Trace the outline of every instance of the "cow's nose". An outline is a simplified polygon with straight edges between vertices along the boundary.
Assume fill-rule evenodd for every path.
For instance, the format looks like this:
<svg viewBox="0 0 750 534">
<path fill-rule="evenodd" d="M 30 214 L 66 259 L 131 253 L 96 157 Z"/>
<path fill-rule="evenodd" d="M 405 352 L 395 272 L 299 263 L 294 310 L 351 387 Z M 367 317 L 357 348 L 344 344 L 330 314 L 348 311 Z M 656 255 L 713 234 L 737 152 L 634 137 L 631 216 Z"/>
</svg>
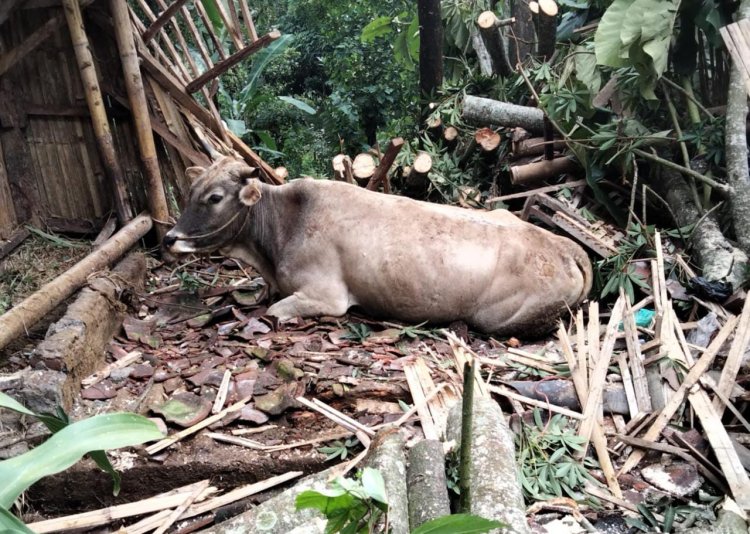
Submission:
<svg viewBox="0 0 750 534">
<path fill-rule="evenodd" d="M 175 244 L 177 240 L 176 236 L 170 233 L 168 233 L 164 236 L 163 241 L 163 247 L 168 250 Z"/>
</svg>

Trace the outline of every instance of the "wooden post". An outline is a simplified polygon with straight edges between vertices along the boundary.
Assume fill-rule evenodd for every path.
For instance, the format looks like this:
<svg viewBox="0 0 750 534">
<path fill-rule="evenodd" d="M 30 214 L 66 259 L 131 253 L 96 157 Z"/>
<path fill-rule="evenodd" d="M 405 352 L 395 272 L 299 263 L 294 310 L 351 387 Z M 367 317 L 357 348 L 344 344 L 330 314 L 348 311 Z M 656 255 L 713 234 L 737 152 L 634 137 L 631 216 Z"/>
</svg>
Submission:
<svg viewBox="0 0 750 534">
<path fill-rule="evenodd" d="M 80 71 L 86 99 L 92 119 L 92 123 L 103 165 L 113 185 L 115 210 L 121 223 L 124 224 L 133 219 L 134 214 L 129 199 L 124 175 L 116 155 L 112 136 L 104 104 L 88 39 L 84 27 L 81 11 L 78 0 L 62 0 L 64 11 L 71 37 L 78 67 Z"/>
<path fill-rule="evenodd" d="M 158 161 L 144 88 L 130 22 L 126 0 L 110 0 L 110 6 L 115 29 L 115 34 L 122 62 L 126 88 L 135 125 L 136 132 L 147 185 L 147 199 L 152 219 L 157 223 L 156 228 L 157 235 L 160 241 L 167 231 L 164 225 L 169 220 L 169 212 L 159 167 Z"/>
<path fill-rule="evenodd" d="M 384 181 L 389 170 L 396 158 L 396 157 L 404 144 L 404 139 L 399 137 L 391 140 L 381 161 L 366 186 L 367 189 L 372 190 L 377 190 L 379 184 Z"/>
<path fill-rule="evenodd" d="M 59 276 L 22 301 L 0 317 L 0 350 L 37 323 L 58 305 L 86 283 L 88 276 L 111 265 L 149 231 L 152 226 L 151 218 L 145 213 L 134 219 L 100 247 Z"/>
</svg>

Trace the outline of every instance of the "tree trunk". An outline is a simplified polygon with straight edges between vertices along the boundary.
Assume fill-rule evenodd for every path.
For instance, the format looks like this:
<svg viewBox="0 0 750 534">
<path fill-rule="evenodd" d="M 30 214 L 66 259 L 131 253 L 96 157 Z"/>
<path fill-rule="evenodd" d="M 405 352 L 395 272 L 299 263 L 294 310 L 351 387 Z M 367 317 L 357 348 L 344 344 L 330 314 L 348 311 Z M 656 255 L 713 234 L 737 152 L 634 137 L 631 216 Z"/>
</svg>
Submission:
<svg viewBox="0 0 750 534">
<path fill-rule="evenodd" d="M 442 138 L 444 145 L 447 149 L 451 151 L 455 149 L 458 143 L 458 130 L 452 126 L 447 126 L 444 131 Z"/>
<path fill-rule="evenodd" d="M 473 27 L 470 30 L 470 34 L 473 47 L 477 56 L 481 74 L 484 76 L 488 77 L 492 76 L 494 72 L 493 69 L 492 59 L 477 28 Z"/>
<path fill-rule="evenodd" d="M 531 185 L 539 182 L 543 180 L 552 178 L 560 174 L 574 170 L 576 167 L 576 162 L 568 157 L 563 156 L 552 160 L 545 160 L 511 167 L 511 181 L 513 185 Z"/>
<path fill-rule="evenodd" d="M 376 164 L 372 155 L 368 153 L 360 153 L 355 158 L 352 165 L 353 174 L 354 178 L 360 185 L 365 186 L 372 177 L 375 171 Z"/>
<path fill-rule="evenodd" d="M 512 434 L 505 422 L 501 409 L 494 400 L 478 396 L 474 399 L 472 444 L 471 463 L 469 472 L 471 489 L 471 513 L 486 518 L 506 522 L 511 527 L 500 532 L 528 533 L 523 496 L 517 473 L 514 444 Z M 449 412 L 447 431 L 447 438 L 457 443 L 461 443 L 461 406 L 457 404 Z"/>
<path fill-rule="evenodd" d="M 419 67 L 420 73 L 420 91 L 426 97 L 436 94 L 437 89 L 441 86 L 443 78 L 443 30 L 441 16 L 441 5 L 440 0 L 418 0 L 418 16 L 420 31 Z"/>
<path fill-rule="evenodd" d="M 527 57 L 531 54 L 535 40 L 534 26 L 530 9 L 526 0 L 512 0 L 511 16 L 516 19 L 512 27 L 514 38 L 509 41 L 509 57 L 510 63 L 514 66 L 525 61 Z"/>
<path fill-rule="evenodd" d="M 432 158 L 427 152 L 418 152 L 410 169 L 405 175 L 404 186 L 404 194 L 412 198 L 418 198 L 424 196 L 428 189 L 429 183 L 428 174 L 432 167 Z"/>
<path fill-rule="evenodd" d="M 509 61 L 504 38 L 498 27 L 499 20 L 493 11 L 486 11 L 480 14 L 476 22 L 486 49 L 491 57 L 494 70 L 494 72 L 504 77 L 510 76 L 513 72 Z"/>
<path fill-rule="evenodd" d="M 375 170 L 366 187 L 370 190 L 376 190 L 381 182 L 386 183 L 387 181 L 387 174 L 404 144 L 403 138 L 398 137 L 391 140 L 380 162 Z"/>
<path fill-rule="evenodd" d="M 462 116 L 466 121 L 485 126 L 489 124 L 508 127 L 521 127 L 531 132 L 544 133 L 544 114 L 541 109 L 517 105 L 475 96 L 468 95 L 463 99 Z"/>
<path fill-rule="evenodd" d="M 374 438 L 367 456 L 363 464 L 365 466 L 377 469 L 383 477 L 388 501 L 388 522 L 391 534 L 409 534 L 409 516 L 407 496 L 405 440 L 396 429 L 391 431 L 382 431 Z"/>
<path fill-rule="evenodd" d="M 553 0 L 539 0 L 539 7 L 537 57 L 544 61 L 549 61 L 554 53 L 556 41 L 557 17 L 558 10 L 557 5 Z"/>
<path fill-rule="evenodd" d="M 491 129 L 486 127 L 480 129 L 475 132 L 474 137 L 476 143 L 481 149 L 484 154 L 493 154 L 499 147 L 501 142 L 501 138 L 500 134 Z"/>
<path fill-rule="evenodd" d="M 693 246 L 696 253 L 695 257 L 702 270 L 703 275 L 706 279 L 714 281 L 726 278 L 735 288 L 739 288 L 743 280 L 748 258 L 743 251 L 734 247 L 724 236 L 717 221 L 713 216 L 709 215 L 693 230 L 691 240 Z M 694 203 L 692 193 L 680 174 L 670 169 L 663 169 L 660 178 L 652 184 L 668 203 L 670 207 L 678 227 L 688 226 L 701 220 L 701 213 Z"/>
<path fill-rule="evenodd" d="M 109 266 L 120 257 L 151 229 L 152 221 L 148 215 L 142 214 L 130 222 L 98 249 L 87 256 L 65 272 L 44 286 L 0 317 L 0 350 L 7 346 L 13 340 L 24 333 L 52 310 L 86 283 L 88 276 Z"/>
<path fill-rule="evenodd" d="M 409 516 L 410 527 L 412 531 L 424 523 L 431 520 L 450 514 L 450 508 L 445 471 L 445 460 L 442 443 L 438 440 L 423 440 L 412 447 L 409 452 L 409 462 L 407 473 Z"/>
<path fill-rule="evenodd" d="M 730 206 L 736 237 L 740 247 L 746 254 L 750 254 L 750 180 L 748 169 L 748 155 L 746 125 L 748 110 L 747 99 L 748 97 L 743 75 L 739 66 L 732 62 L 730 74 L 727 107 L 725 133 L 725 147 L 728 183 L 735 189 L 730 198 Z M 741 20 L 750 17 L 750 0 L 743 0 L 736 14 L 736 19 Z"/>
</svg>

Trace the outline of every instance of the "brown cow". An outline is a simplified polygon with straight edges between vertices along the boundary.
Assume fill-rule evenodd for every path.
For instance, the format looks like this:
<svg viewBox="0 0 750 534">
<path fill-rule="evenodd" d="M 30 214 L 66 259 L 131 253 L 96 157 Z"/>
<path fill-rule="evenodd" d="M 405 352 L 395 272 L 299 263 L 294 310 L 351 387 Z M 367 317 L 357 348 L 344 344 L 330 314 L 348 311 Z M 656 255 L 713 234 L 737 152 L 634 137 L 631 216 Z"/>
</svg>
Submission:
<svg viewBox="0 0 750 534">
<path fill-rule="evenodd" d="M 177 224 L 164 238 L 164 248 L 173 253 L 218 252 L 254 265 L 272 289 L 284 297 L 269 308 L 268 313 L 281 319 L 322 315 L 342 316 L 355 304 L 370 314 L 412 322 L 446 323 L 461 319 L 482 332 L 528 336 L 548 331 L 563 312 L 581 302 L 591 289 L 592 274 L 590 260 L 578 244 L 525 222 L 504 210 L 486 212 L 433 204 L 369 191 L 341 182 L 307 179 L 272 187 L 250 177 L 255 171 L 243 162 L 224 157 L 207 169 L 192 167 L 187 174 L 194 179 L 188 204 Z"/>
</svg>

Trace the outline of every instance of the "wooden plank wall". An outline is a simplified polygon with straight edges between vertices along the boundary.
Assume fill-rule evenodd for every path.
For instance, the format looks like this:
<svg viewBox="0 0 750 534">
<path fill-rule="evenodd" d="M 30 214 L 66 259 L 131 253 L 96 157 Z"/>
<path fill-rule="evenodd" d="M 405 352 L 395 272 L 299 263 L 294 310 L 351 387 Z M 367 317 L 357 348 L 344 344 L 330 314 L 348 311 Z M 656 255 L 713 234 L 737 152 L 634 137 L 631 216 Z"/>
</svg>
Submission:
<svg viewBox="0 0 750 534">
<path fill-rule="evenodd" d="M 68 31 L 63 25 L 53 35 L 0 77 L 0 239 L 4 238 L 19 224 L 28 221 L 55 229 L 78 227 L 98 229 L 112 211 L 111 189 L 101 163 Z M 127 178 L 129 194 L 134 207 L 138 212 L 146 207 L 140 159 L 129 110 L 108 95 L 106 101 L 117 154 Z M 85 13 L 86 25 L 103 88 L 110 87 L 118 95 L 125 95 L 120 62 L 113 35 L 107 35 L 87 17 L 93 5 Z M 12 49 L 53 16 L 62 13 L 60 6 L 40 9 L 17 9 L 0 29 L 0 55 Z M 166 183 L 182 182 L 185 163 L 170 148 L 159 163 Z"/>
</svg>

